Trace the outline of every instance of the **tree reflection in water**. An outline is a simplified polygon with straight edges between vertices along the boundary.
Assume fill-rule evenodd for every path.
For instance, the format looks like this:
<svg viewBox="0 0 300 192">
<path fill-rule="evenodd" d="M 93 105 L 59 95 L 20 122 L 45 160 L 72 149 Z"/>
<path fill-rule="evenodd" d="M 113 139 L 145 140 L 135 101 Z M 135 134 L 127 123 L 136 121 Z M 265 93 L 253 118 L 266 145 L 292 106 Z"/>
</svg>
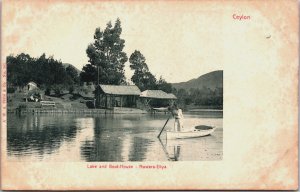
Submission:
<svg viewBox="0 0 300 192">
<path fill-rule="evenodd" d="M 146 155 L 149 148 L 148 146 L 152 144 L 149 144 L 153 142 L 154 141 L 150 141 L 152 140 L 141 137 L 134 137 L 133 142 L 130 148 L 129 161 L 143 161 L 145 159 L 145 155 Z"/>
<path fill-rule="evenodd" d="M 83 141 L 83 142 L 80 148 L 81 148 L 81 156 L 87 161 L 122 161 L 121 152 L 122 144 L 118 138 L 117 139 L 113 138 L 108 134 L 107 133 L 107 126 L 114 127 L 114 121 L 110 121 L 106 118 L 95 117 L 94 134 L 93 140 L 87 140 Z"/>
<path fill-rule="evenodd" d="M 13 118 L 8 118 L 8 122 L 7 141 L 7 147 L 8 155 L 22 156 L 27 155 L 36 154 L 42 158 L 44 154 L 50 154 L 55 152 L 61 145 L 63 141 L 71 142 L 75 137 L 77 132 L 77 127 L 71 124 L 67 118 L 66 119 L 50 115 L 45 116 L 41 116 L 29 115 L 24 116 L 16 116 Z"/>
<path fill-rule="evenodd" d="M 95 117 L 94 134 L 93 140 L 87 140 L 83 141 L 80 149 L 82 157 L 87 161 L 138 161 L 143 161 L 147 152 L 148 148 L 152 141 L 149 139 L 142 137 L 134 136 L 136 134 L 142 131 L 140 130 L 137 119 L 129 119 L 125 116 L 123 119 L 121 116 L 102 116 L 100 117 Z M 125 125 L 127 120 L 132 121 L 130 129 L 127 129 Z M 124 146 L 125 138 L 129 138 L 129 144 L 125 145 Z M 113 120 L 110 118 L 116 118 L 119 120 Z M 124 151 L 128 151 L 128 153 L 124 153 Z"/>
</svg>

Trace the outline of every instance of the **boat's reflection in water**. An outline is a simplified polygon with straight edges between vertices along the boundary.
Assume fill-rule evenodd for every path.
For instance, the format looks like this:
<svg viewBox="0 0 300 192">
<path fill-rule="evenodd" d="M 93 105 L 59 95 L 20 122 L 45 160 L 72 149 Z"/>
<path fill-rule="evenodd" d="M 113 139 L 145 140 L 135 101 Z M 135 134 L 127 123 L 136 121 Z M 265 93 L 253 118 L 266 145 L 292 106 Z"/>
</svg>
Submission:
<svg viewBox="0 0 300 192">
<path fill-rule="evenodd" d="M 205 136 L 196 138 L 182 139 L 170 139 L 168 140 L 165 138 L 158 139 L 163 149 L 164 153 L 169 161 L 180 161 L 185 160 L 183 161 L 208 160 L 214 160 L 221 159 L 222 157 L 222 148 L 220 148 L 220 144 L 215 134 L 219 134 L 217 130 L 216 131 L 216 132 L 210 135 Z"/>
</svg>

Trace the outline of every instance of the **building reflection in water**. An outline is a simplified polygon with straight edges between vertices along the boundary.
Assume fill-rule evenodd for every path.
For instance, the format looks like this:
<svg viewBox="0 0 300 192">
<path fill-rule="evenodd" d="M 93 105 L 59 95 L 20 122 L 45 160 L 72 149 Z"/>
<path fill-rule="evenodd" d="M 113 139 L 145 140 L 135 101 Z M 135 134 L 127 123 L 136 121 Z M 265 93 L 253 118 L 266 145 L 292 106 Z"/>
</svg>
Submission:
<svg viewBox="0 0 300 192">
<path fill-rule="evenodd" d="M 81 156 L 87 161 L 143 161 L 147 152 L 148 148 L 152 141 L 149 139 L 141 137 L 135 135 L 142 131 L 138 124 L 138 119 L 132 118 L 128 119 L 128 117 L 124 116 L 116 116 L 111 120 L 112 116 L 102 116 L 98 117 L 95 117 L 94 134 L 93 139 L 89 140 L 83 140 L 81 147 Z"/>
</svg>

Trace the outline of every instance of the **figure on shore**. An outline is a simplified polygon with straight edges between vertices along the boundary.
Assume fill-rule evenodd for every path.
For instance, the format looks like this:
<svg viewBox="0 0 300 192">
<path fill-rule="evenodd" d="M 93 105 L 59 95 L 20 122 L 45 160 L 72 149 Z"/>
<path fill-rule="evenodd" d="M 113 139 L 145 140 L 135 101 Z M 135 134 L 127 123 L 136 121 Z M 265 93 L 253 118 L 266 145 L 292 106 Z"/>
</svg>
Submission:
<svg viewBox="0 0 300 192">
<path fill-rule="evenodd" d="M 175 103 L 174 105 L 171 112 L 172 112 L 173 117 L 175 118 L 174 127 L 174 131 L 177 132 L 183 131 L 183 117 L 184 119 L 182 111 L 180 108 L 179 109 Z"/>
</svg>

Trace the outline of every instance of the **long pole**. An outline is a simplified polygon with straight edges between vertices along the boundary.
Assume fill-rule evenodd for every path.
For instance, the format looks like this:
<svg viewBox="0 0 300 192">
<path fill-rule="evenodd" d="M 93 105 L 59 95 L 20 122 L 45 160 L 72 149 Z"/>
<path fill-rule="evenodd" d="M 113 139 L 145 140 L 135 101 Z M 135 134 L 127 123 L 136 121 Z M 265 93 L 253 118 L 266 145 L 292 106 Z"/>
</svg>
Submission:
<svg viewBox="0 0 300 192">
<path fill-rule="evenodd" d="M 168 159 L 168 160 L 172 160 L 171 159 L 167 150 L 162 142 L 160 138 L 158 138 L 158 139 L 162 146 L 164 152 Z"/>
<path fill-rule="evenodd" d="M 162 129 L 157 137 L 160 138 L 160 136 L 164 129 L 170 118 L 170 116 L 165 123 Z"/>
<path fill-rule="evenodd" d="M 97 85 L 99 85 L 99 65 L 97 65 Z"/>
</svg>

